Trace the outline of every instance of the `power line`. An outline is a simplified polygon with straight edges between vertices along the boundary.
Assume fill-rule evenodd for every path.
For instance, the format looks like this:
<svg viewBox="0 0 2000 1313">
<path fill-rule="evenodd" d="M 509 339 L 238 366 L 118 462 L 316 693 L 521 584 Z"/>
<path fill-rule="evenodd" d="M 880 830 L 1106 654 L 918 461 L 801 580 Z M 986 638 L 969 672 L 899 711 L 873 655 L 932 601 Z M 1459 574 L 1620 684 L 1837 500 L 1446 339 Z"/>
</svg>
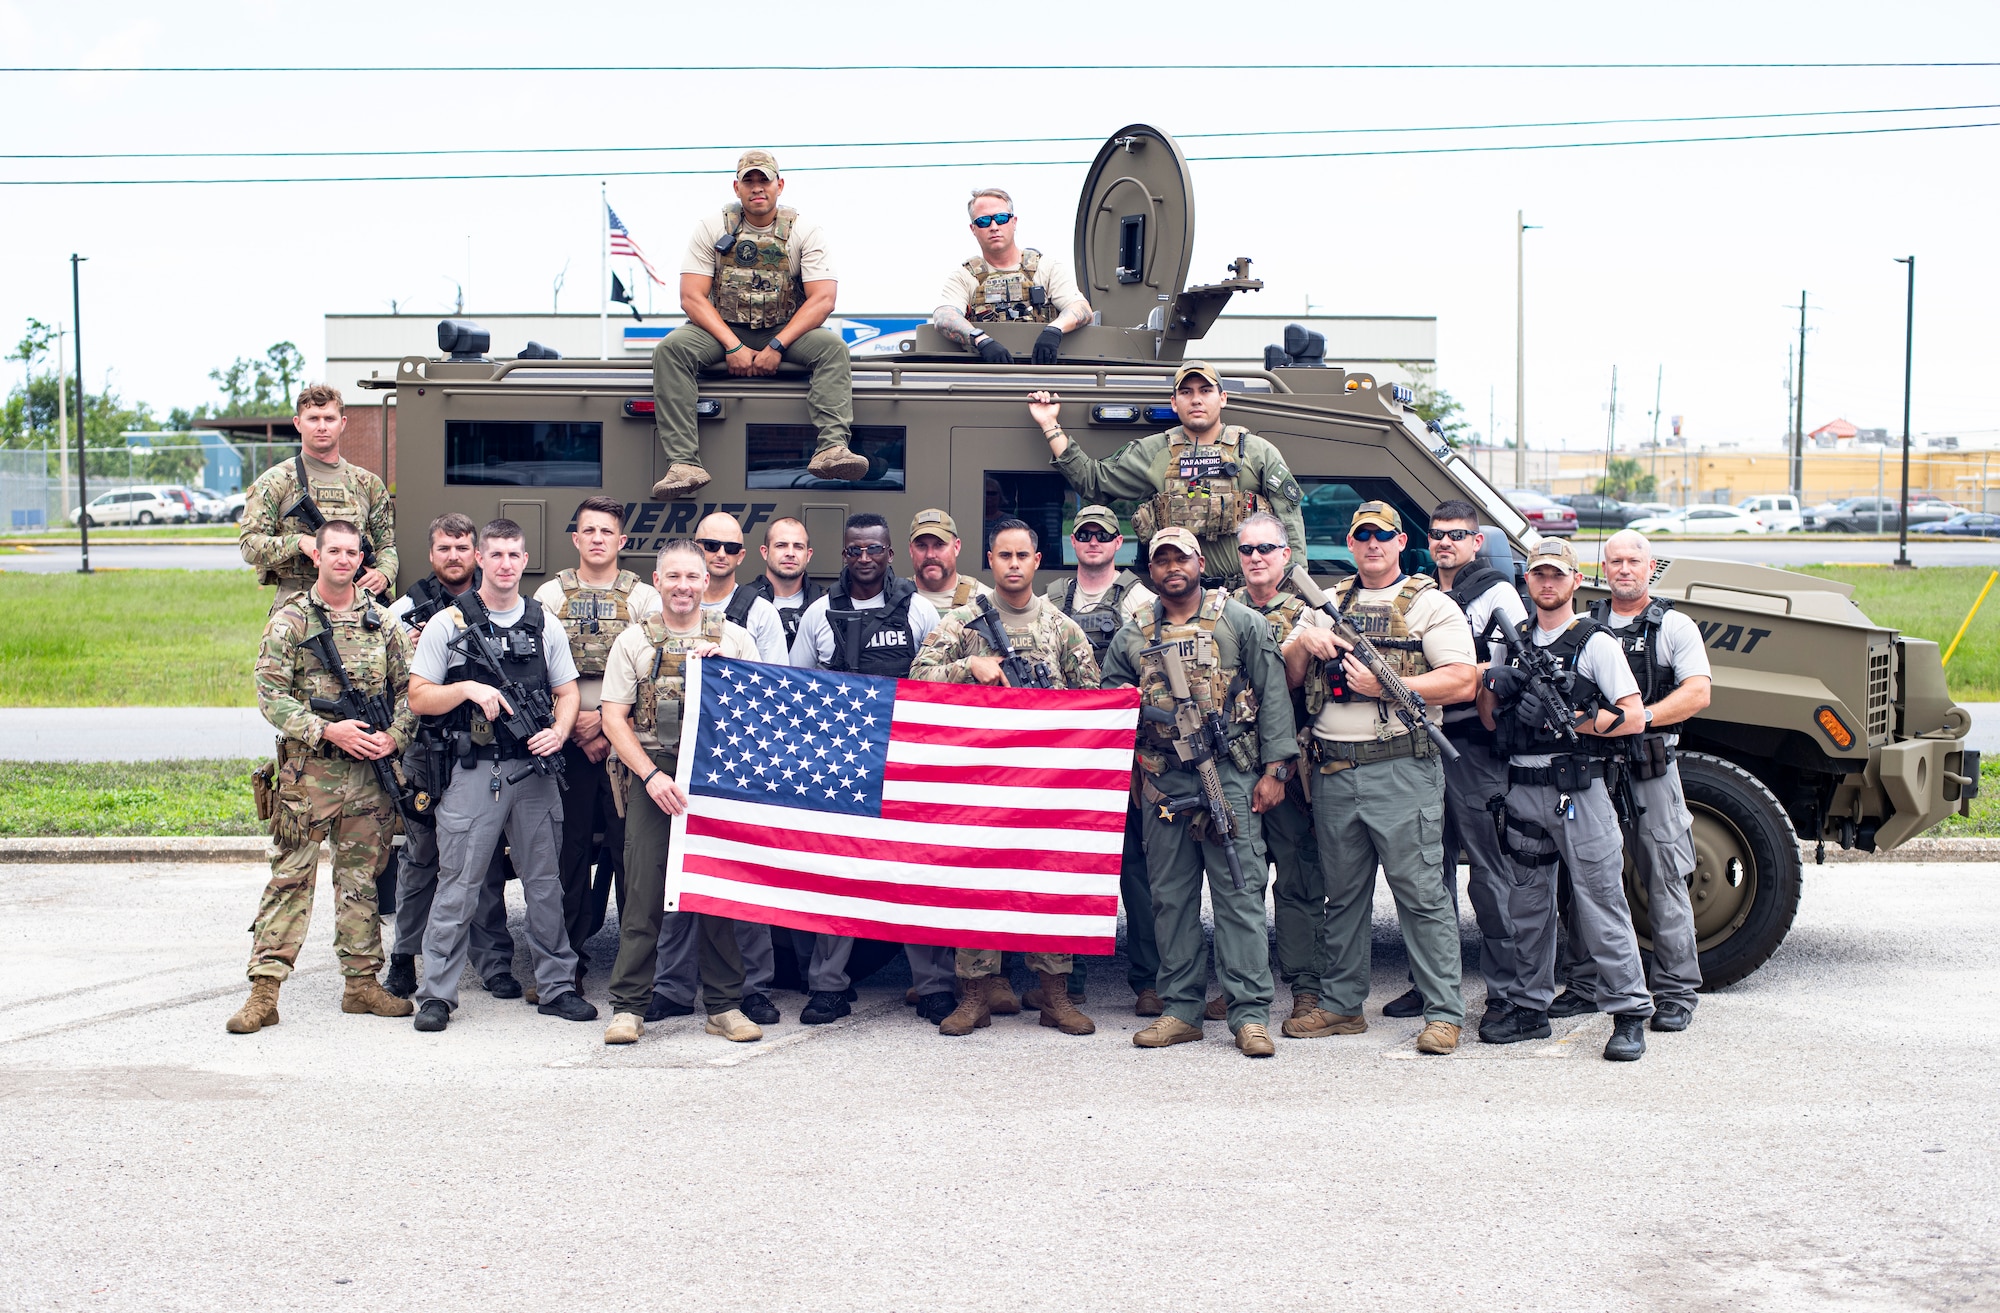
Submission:
<svg viewBox="0 0 2000 1313">
<path fill-rule="evenodd" d="M 1176 134 L 1181 141 L 1350 135 L 1382 135 L 1719 122 L 2000 110 L 2000 103 L 1950 105 L 1593 119 L 1471 124 L 1242 131 Z M 657 145 L 653 146 L 449 148 L 377 150 L 100 152 L 0 154 L 0 160 L 239 159 L 386 158 L 409 157 L 610 154 L 721 151 L 736 150 L 733 145 Z M 1041 136 L 992 138 L 886 141 L 778 143 L 771 150 L 866 149 L 959 146 L 1065 144 L 1102 141 L 1100 136 Z"/>
<path fill-rule="evenodd" d="M 71 66 L 0 66 L 0 74 L 171 74 L 566 73 L 668 73 L 677 74 L 915 72 L 1113 72 L 1149 75 L 1160 72 L 1216 72 L 1215 65 L 1130 61 L 1119 63 L 1027 64 L 926 64 L 922 63 L 691 65 L 398 65 L 213 66 L 177 65 Z M 2000 67 L 2000 61 L 1770 61 L 1702 62 L 1575 61 L 1566 62 L 1352 63 L 1229 64 L 1231 72 L 1586 71 L 1703 71 L 1935 69 Z"/>
<path fill-rule="evenodd" d="M 1533 143 L 1313 152 L 1282 152 L 1188 157 L 1191 163 L 1365 158 L 1766 141 L 1977 129 L 2000 127 L 2000 121 L 1970 123 L 1930 124 L 1774 133 L 1600 141 Z M 364 175 L 225 178 L 0 179 L 0 187 L 215 185 L 429 181 L 495 181 L 625 177 L 709 176 L 715 169 L 651 169 L 397 175 Z M 1065 167 L 1091 163 L 1082 159 L 1044 159 L 1040 160 L 855 163 L 789 166 L 786 173 L 803 173 L 988 168 Z"/>
</svg>

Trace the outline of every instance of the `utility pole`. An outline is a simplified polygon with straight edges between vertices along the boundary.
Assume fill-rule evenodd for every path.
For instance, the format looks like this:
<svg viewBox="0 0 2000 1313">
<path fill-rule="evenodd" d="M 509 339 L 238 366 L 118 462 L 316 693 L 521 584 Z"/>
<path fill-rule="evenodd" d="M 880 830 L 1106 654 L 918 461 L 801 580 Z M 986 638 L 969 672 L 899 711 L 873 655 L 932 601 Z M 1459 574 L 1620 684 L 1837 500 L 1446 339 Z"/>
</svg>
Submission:
<svg viewBox="0 0 2000 1313">
<path fill-rule="evenodd" d="M 1803 478 L 1804 431 L 1803 426 L 1804 415 L 1803 406 L 1804 389 L 1807 292 L 1801 291 L 1799 337 L 1797 352 L 1794 388 L 1794 419 L 1790 459 L 1790 490 L 1800 506 L 1804 505 Z"/>
<path fill-rule="evenodd" d="M 86 425 L 87 400 L 83 385 L 84 375 L 81 362 L 80 265 L 86 258 L 74 253 L 70 258 L 72 266 L 73 304 L 72 331 L 75 335 L 75 353 L 76 371 L 79 382 L 79 401 L 77 417 L 78 483 L 79 506 L 78 523 L 81 536 L 80 573 L 91 574 L 88 537 L 88 517 Z"/>
<path fill-rule="evenodd" d="M 61 485 L 61 515 L 66 521 L 70 510 L 67 405 L 67 374 L 65 328 L 59 320 L 57 328 L 58 362 L 57 376 L 58 390 L 58 418 L 56 447 L 59 453 L 59 481 Z"/>
<path fill-rule="evenodd" d="M 1915 258 L 1913 254 L 1896 260 L 1908 266 L 1906 314 L 1906 351 L 1903 419 L 1901 497 L 1899 512 L 1899 554 L 1895 564 L 1896 569 L 1913 569 L 1907 555 L 1910 449 L 1911 443 L 1910 420 L 1913 355 L 1914 287 Z"/>
<path fill-rule="evenodd" d="M 1606 454 L 1603 486 L 1605 490 L 1603 494 L 1609 497 L 1612 473 L 1611 467 L 1615 456 L 1615 438 L 1617 411 L 1617 367 L 1614 362 L 1611 374 L 1610 396 L 1607 404 L 1608 420 Z"/>
<path fill-rule="evenodd" d="M 600 360 L 609 360 L 608 305 L 609 290 L 608 275 L 608 196 L 607 183 L 600 181 L 600 199 L 595 220 L 600 234 Z"/>
<path fill-rule="evenodd" d="M 1517 350 L 1515 440 L 1516 449 L 1515 468 L 1515 487 L 1527 487 L 1526 441 L 1525 434 L 1525 324 L 1524 301 L 1524 233 L 1532 226 L 1524 224 L 1524 211 L 1517 210 Z"/>
<path fill-rule="evenodd" d="M 1651 455 L 1649 462 L 1649 471 L 1654 481 L 1654 492 L 1657 496 L 1659 443 L 1658 434 L 1663 386 L 1664 365 L 1661 361 L 1656 372 L 1656 396 L 1652 416 Z"/>
</svg>

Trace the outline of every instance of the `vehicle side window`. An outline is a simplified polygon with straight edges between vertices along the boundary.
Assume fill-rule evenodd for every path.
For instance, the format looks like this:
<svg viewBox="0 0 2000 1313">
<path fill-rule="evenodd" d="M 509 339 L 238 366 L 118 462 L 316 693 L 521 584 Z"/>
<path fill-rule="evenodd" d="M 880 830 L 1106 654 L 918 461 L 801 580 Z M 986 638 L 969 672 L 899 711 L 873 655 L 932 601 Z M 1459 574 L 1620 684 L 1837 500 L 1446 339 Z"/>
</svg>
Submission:
<svg viewBox="0 0 2000 1313">
<path fill-rule="evenodd" d="M 1408 574 L 1431 572 L 1434 563 L 1428 549 L 1429 509 L 1420 506 L 1391 479 L 1370 478 L 1340 479 L 1305 476 L 1298 479 L 1305 494 L 1302 508 L 1311 573 L 1351 573 L 1354 567 L 1346 539 L 1354 511 L 1363 501 L 1383 500 L 1396 507 L 1404 525 L 1408 541 L 1400 566 Z"/>
<path fill-rule="evenodd" d="M 846 481 L 820 479 L 806 470 L 817 444 L 817 432 L 810 424 L 750 424 L 746 426 L 746 488 L 755 489 L 805 488 L 901 491 L 905 488 L 906 427 L 898 425 L 854 425 L 849 445 L 853 451 L 869 460 L 869 470 L 860 480 Z"/>
<path fill-rule="evenodd" d="M 602 422 L 484 421 L 446 421 L 445 482 L 448 486 L 489 485 L 533 487 L 602 487 Z"/>
</svg>

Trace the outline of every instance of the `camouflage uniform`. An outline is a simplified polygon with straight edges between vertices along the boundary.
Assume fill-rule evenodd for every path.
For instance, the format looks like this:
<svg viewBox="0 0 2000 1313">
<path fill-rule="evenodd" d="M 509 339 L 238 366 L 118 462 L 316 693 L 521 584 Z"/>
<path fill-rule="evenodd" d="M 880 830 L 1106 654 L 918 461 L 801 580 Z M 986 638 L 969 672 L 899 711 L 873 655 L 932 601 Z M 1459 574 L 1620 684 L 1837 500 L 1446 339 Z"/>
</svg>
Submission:
<svg viewBox="0 0 2000 1313">
<path fill-rule="evenodd" d="M 1101 676 L 1089 642 L 1080 626 L 1043 597 L 1034 597 L 1032 614 L 1023 619 L 996 601 L 995 607 L 1015 654 L 1047 668 L 1055 686 L 1071 689 L 1095 689 Z M 956 683 L 977 683 L 970 670 L 969 658 L 996 654 L 971 622 L 980 614 L 976 606 L 966 605 L 947 612 L 925 641 L 909 671 L 911 679 Z M 1000 949 L 958 949 L 955 970 L 962 980 L 999 974 L 1003 963 Z M 1074 962 L 1071 954 L 1026 953 L 1024 958 L 1031 972 L 1068 975 Z"/>
<path fill-rule="evenodd" d="M 391 622 L 371 631 L 362 622 L 374 603 L 362 592 L 355 610 L 331 611 L 310 592 L 285 603 L 267 622 L 253 673 L 260 711 L 281 734 L 273 832 L 276 848 L 270 877 L 251 930 L 254 938 L 247 976 L 283 980 L 289 976 L 307 931 L 314 894 L 320 839 L 332 840 L 335 894 L 335 947 L 344 976 L 372 978 L 382 965 L 375 881 L 387 864 L 397 812 L 366 761 L 347 757 L 322 737 L 328 721 L 310 708 L 308 698 L 338 698 L 338 680 L 298 644 L 328 626 L 351 682 L 364 693 L 385 692 L 399 709 L 389 732 L 400 755 L 415 734 L 415 719 L 404 704 L 412 649 L 404 628 Z"/>
<path fill-rule="evenodd" d="M 265 471 L 249 488 L 240 521 L 239 550 L 245 562 L 257 569 L 259 585 L 276 585 L 271 614 L 313 585 L 318 575 L 313 561 L 297 549 L 296 537 L 310 532 L 300 520 L 284 518 L 284 512 L 299 500 L 298 460 L 287 460 Z M 393 591 L 398 565 L 391 500 L 381 479 L 371 472 L 342 459 L 333 475 L 306 465 L 314 499 L 326 519 L 346 519 L 358 525 L 375 554 L 375 567 L 387 578 Z"/>
<path fill-rule="evenodd" d="M 1134 533 L 1142 544 L 1149 542 L 1155 529 L 1178 524 L 1194 533 L 1202 546 L 1205 577 L 1237 580 L 1241 573 L 1235 533 L 1243 518 L 1257 510 L 1267 510 L 1285 524 L 1287 540 L 1297 560 L 1306 560 L 1306 541 L 1301 509 L 1302 493 L 1277 446 L 1232 424 L 1213 445 L 1195 445 L 1180 426 L 1133 440 L 1101 461 L 1091 458 L 1073 438 L 1053 463 L 1086 504 L 1121 499 L 1143 500 L 1133 519 Z"/>
</svg>

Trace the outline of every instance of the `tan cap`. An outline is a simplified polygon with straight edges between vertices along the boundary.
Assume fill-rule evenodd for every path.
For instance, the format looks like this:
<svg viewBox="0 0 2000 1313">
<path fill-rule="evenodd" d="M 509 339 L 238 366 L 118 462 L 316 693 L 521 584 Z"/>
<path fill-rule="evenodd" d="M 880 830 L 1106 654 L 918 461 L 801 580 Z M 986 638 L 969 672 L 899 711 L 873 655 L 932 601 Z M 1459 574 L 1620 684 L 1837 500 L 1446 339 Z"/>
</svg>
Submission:
<svg viewBox="0 0 2000 1313">
<path fill-rule="evenodd" d="M 1578 559 L 1569 541 L 1556 537 L 1543 537 L 1529 553 L 1525 568 L 1530 571 L 1539 566 L 1549 566 L 1559 568 L 1566 574 L 1574 576 L 1580 572 Z"/>
<path fill-rule="evenodd" d="M 1399 533 L 1403 532 L 1400 516 L 1396 509 L 1385 501 L 1367 501 L 1357 507 L 1350 524 L 1350 532 L 1364 525 L 1374 525 Z"/>
<path fill-rule="evenodd" d="M 929 535 L 947 542 L 960 536 L 952 516 L 942 509 L 928 508 L 918 512 L 912 520 L 909 537 L 913 540 L 919 536 Z"/>
<path fill-rule="evenodd" d="M 1176 390 L 1185 378 L 1192 374 L 1198 374 L 1206 378 L 1219 390 L 1222 386 L 1221 379 L 1213 366 L 1202 360 L 1186 360 L 1176 369 L 1173 385 Z"/>
<path fill-rule="evenodd" d="M 1073 524 L 1073 531 L 1086 525 L 1095 525 L 1115 535 L 1122 532 L 1118 515 L 1108 507 L 1094 504 L 1084 507 L 1076 513 Z"/>
<path fill-rule="evenodd" d="M 750 171 L 761 171 L 770 180 L 779 180 L 781 175 L 774 155 L 768 151 L 760 149 L 751 149 L 742 153 L 737 163 L 735 176 L 740 181 Z"/>
<path fill-rule="evenodd" d="M 1182 526 L 1169 526 L 1157 530 L 1149 541 L 1149 552 L 1164 546 L 1175 547 L 1190 559 L 1201 560 L 1202 554 L 1198 540 L 1192 531 Z"/>
</svg>

